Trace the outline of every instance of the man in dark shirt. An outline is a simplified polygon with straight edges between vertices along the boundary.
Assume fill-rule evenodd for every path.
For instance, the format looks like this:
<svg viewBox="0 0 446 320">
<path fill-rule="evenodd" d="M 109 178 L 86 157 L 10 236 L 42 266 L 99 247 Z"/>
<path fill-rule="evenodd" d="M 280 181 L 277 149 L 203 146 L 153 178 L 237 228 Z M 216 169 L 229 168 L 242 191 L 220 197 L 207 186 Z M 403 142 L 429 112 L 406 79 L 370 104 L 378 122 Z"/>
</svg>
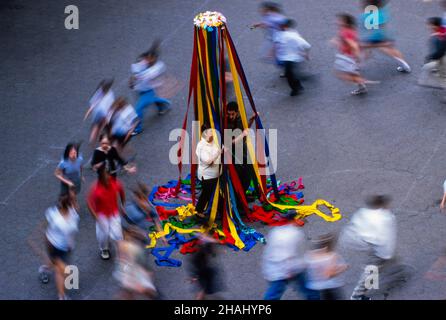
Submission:
<svg viewBox="0 0 446 320">
<path fill-rule="evenodd" d="M 250 158 L 246 142 L 246 137 L 249 133 L 249 127 L 251 127 L 257 114 L 253 115 L 248 122 L 248 128 L 244 128 L 239 112 L 238 104 L 235 101 L 228 103 L 227 108 L 228 124 L 227 129 L 233 130 L 232 149 L 231 147 L 232 160 L 245 193 L 248 190 L 252 180 L 256 181 L 254 168 L 253 167 L 253 163 Z M 239 210 L 241 208 L 240 203 L 238 203 Z M 255 183 L 256 190 L 258 189 Z"/>
</svg>

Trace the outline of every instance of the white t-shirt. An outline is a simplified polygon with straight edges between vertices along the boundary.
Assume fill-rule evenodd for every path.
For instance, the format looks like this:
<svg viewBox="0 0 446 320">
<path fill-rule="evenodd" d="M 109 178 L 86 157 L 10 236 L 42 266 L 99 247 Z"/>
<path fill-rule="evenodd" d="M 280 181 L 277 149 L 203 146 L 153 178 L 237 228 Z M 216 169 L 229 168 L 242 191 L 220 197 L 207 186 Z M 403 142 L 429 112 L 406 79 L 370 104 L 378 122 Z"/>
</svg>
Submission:
<svg viewBox="0 0 446 320">
<path fill-rule="evenodd" d="M 64 218 L 57 207 L 53 207 L 46 210 L 45 216 L 48 223 L 48 227 L 46 232 L 46 236 L 49 242 L 56 248 L 63 251 L 68 251 L 73 249 L 75 245 L 75 236 L 78 232 L 79 216 L 74 208 L 70 208 L 67 216 Z"/>
<path fill-rule="evenodd" d="M 396 232 L 397 234 L 396 220 L 393 214 L 388 209 L 371 209 L 363 208 L 354 214 L 350 223 L 343 231 L 342 236 L 342 241 L 343 243 L 363 250 L 372 249 L 375 255 L 383 259 L 389 259 L 394 256 L 396 247 Z"/>
<path fill-rule="evenodd" d="M 345 264 L 344 260 L 338 255 L 334 252 L 322 254 L 319 254 L 313 251 L 306 254 L 305 258 L 307 265 L 308 281 L 307 285 L 309 289 L 316 290 L 321 290 L 337 288 L 344 286 L 344 281 L 342 273 L 337 275 L 330 278 L 326 275 L 327 272 L 331 267 L 340 265 Z"/>
<path fill-rule="evenodd" d="M 157 88 L 162 85 L 162 79 L 161 75 L 165 74 L 166 68 L 165 64 L 161 61 L 158 61 L 153 65 L 144 69 L 143 70 L 144 62 L 139 62 L 131 67 L 132 71 L 139 71 L 134 73 L 135 78 L 136 82 L 134 88 L 135 91 L 142 92 L 152 90 Z"/>
<path fill-rule="evenodd" d="M 287 30 L 285 31 L 279 31 L 275 33 L 274 40 L 275 45 L 276 49 L 276 56 L 277 60 L 282 61 L 286 61 L 301 62 L 305 60 L 305 53 L 312 47 L 297 31 L 293 30 Z"/>
<path fill-rule="evenodd" d="M 220 173 L 220 161 L 221 157 L 217 156 L 221 151 L 214 142 L 208 143 L 203 137 L 197 145 L 196 154 L 198 158 L 198 168 L 197 173 L 199 179 L 211 179 L 219 177 Z M 215 158 L 216 156 L 218 158 L 211 164 L 207 164 L 210 160 Z"/>
<path fill-rule="evenodd" d="M 305 262 L 304 257 L 306 244 L 304 232 L 296 226 L 289 224 L 287 225 L 275 227 L 271 230 L 266 239 L 266 246 L 263 254 L 262 265 L 262 269 L 265 279 L 269 281 L 273 281 L 286 279 L 301 272 L 305 269 Z"/>
<path fill-rule="evenodd" d="M 112 134 L 126 134 L 131 130 L 135 123 L 135 122 L 138 118 L 133 106 L 129 104 L 128 104 L 120 110 L 113 120 L 112 131 L 111 129 Z"/>
</svg>

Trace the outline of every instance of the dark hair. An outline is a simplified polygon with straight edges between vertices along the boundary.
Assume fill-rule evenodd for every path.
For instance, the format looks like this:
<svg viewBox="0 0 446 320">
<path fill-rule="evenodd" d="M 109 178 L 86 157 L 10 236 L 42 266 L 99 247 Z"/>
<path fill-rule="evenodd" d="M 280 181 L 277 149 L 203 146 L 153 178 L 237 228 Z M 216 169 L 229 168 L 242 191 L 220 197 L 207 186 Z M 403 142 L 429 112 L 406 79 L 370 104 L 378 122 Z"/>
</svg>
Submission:
<svg viewBox="0 0 446 320">
<path fill-rule="evenodd" d="M 233 101 L 232 101 L 227 104 L 227 111 L 232 111 L 239 112 L 239 108 L 237 102 Z"/>
<path fill-rule="evenodd" d="M 327 248 L 328 251 L 333 251 L 336 245 L 337 239 L 337 238 L 334 234 L 330 233 L 319 236 L 316 240 L 313 241 L 314 247 L 314 249 L 320 249 Z"/>
<path fill-rule="evenodd" d="M 63 155 L 63 159 L 66 160 L 69 158 L 69 154 L 72 149 L 75 149 L 77 153 L 79 153 L 80 145 L 79 143 L 75 143 L 71 142 L 70 144 L 69 142 L 65 148 Z"/>
<path fill-rule="evenodd" d="M 263 9 L 274 12 L 278 13 L 282 12 L 282 8 L 281 5 L 275 2 L 273 2 L 267 1 L 269 2 L 265 2 L 261 3 L 260 7 Z"/>
<path fill-rule="evenodd" d="M 379 209 L 387 207 L 390 203 L 391 201 L 391 197 L 386 195 L 375 195 L 368 197 L 368 199 L 366 201 L 367 206 L 368 206 L 372 209 Z"/>
<path fill-rule="evenodd" d="M 379 8 L 381 8 L 386 5 L 387 1 L 388 0 L 365 0 L 364 3 L 364 7 L 371 5 L 373 5 Z"/>
<path fill-rule="evenodd" d="M 441 27 L 443 23 L 442 18 L 438 17 L 431 17 L 427 19 L 427 23 L 430 25 L 437 27 Z"/>
<path fill-rule="evenodd" d="M 127 99 L 125 97 L 121 96 L 117 98 L 112 105 L 111 109 L 113 110 L 117 110 L 123 107 L 127 104 Z"/>
<path fill-rule="evenodd" d="M 356 26 L 356 20 L 352 15 L 344 13 L 339 14 L 335 15 L 340 19 L 348 26 L 352 28 Z"/>
<path fill-rule="evenodd" d="M 202 133 L 208 129 L 208 125 L 204 123 L 204 124 L 201 125 L 201 129 L 200 127 L 201 133 Z"/>
<path fill-rule="evenodd" d="M 110 137 L 108 133 L 106 132 L 102 132 L 99 136 L 99 142 L 101 141 L 105 138 L 107 138 L 110 142 Z"/>
<path fill-rule="evenodd" d="M 101 164 L 97 170 L 98 176 L 98 182 L 103 185 L 107 187 L 108 188 L 110 176 L 109 178 L 109 173 L 106 168 L 105 162 Z"/>
<path fill-rule="evenodd" d="M 146 58 L 151 57 L 156 59 L 157 58 L 158 58 L 160 52 L 159 48 L 161 44 L 161 43 L 160 39 L 155 39 L 157 40 L 154 40 L 151 47 L 147 51 L 140 55 L 140 58 Z"/>
<path fill-rule="evenodd" d="M 70 192 L 66 192 L 68 193 L 61 194 L 58 199 L 58 208 L 66 210 L 72 206 L 73 201 L 72 196 Z"/>
<path fill-rule="evenodd" d="M 287 18 L 286 20 L 281 23 L 281 27 L 284 28 L 292 28 L 296 25 L 295 20 Z"/>
<path fill-rule="evenodd" d="M 103 92 L 108 92 L 113 84 L 114 80 L 113 78 L 111 79 L 103 79 L 99 84 L 96 90 L 102 89 Z"/>
</svg>

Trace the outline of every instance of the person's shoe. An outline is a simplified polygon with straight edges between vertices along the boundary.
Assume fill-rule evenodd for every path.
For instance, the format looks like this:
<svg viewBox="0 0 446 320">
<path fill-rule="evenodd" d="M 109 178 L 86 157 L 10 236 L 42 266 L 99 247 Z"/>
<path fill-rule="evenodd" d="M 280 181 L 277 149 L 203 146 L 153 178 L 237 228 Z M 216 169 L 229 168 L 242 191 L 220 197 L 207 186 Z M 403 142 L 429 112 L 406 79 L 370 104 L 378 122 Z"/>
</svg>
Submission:
<svg viewBox="0 0 446 320">
<path fill-rule="evenodd" d="M 58 297 L 59 300 L 72 300 L 65 294 L 63 295 Z"/>
<path fill-rule="evenodd" d="M 164 109 L 159 111 L 158 113 L 159 115 L 163 115 L 167 113 L 171 110 L 171 107 L 167 107 Z"/>
<path fill-rule="evenodd" d="M 405 73 L 409 73 L 411 72 L 411 68 L 406 66 L 398 66 L 397 69 L 398 72 Z"/>
<path fill-rule="evenodd" d="M 131 135 L 131 136 L 135 136 L 141 134 L 142 133 L 142 129 L 141 131 L 136 131 L 136 130 L 132 132 Z"/>
<path fill-rule="evenodd" d="M 48 267 L 46 266 L 41 266 L 39 269 L 39 277 L 40 281 L 44 284 L 47 284 L 49 281 Z"/>
<path fill-rule="evenodd" d="M 296 96 L 300 94 L 302 92 L 299 90 L 292 90 L 290 94 L 290 96 Z"/>
<path fill-rule="evenodd" d="M 285 78 L 286 77 L 285 73 L 281 73 L 283 74 L 280 74 L 280 78 Z"/>
<path fill-rule="evenodd" d="M 367 296 L 363 295 L 352 295 L 350 298 L 350 300 L 371 300 L 371 298 Z"/>
<path fill-rule="evenodd" d="M 361 87 L 351 92 L 351 95 L 357 96 L 358 95 L 366 94 L 368 92 L 366 88 L 367 87 Z"/>
<path fill-rule="evenodd" d="M 100 257 L 101 255 L 101 259 L 105 260 L 109 260 L 110 258 L 110 254 L 109 250 L 101 250 Z"/>
</svg>

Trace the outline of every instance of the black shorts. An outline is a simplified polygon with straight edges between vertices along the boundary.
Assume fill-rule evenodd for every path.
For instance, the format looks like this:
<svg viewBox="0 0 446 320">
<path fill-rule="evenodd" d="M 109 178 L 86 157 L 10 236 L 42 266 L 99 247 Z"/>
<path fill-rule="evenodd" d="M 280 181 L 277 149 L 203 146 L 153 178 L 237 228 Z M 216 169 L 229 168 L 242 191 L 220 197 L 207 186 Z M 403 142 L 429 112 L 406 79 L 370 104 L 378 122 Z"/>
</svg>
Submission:
<svg viewBox="0 0 446 320">
<path fill-rule="evenodd" d="M 52 262 L 55 262 L 55 260 L 60 260 L 67 264 L 69 263 L 69 259 L 71 251 L 67 251 L 61 250 L 55 247 L 50 243 L 48 242 L 47 246 L 48 252 L 49 257 Z"/>
</svg>

